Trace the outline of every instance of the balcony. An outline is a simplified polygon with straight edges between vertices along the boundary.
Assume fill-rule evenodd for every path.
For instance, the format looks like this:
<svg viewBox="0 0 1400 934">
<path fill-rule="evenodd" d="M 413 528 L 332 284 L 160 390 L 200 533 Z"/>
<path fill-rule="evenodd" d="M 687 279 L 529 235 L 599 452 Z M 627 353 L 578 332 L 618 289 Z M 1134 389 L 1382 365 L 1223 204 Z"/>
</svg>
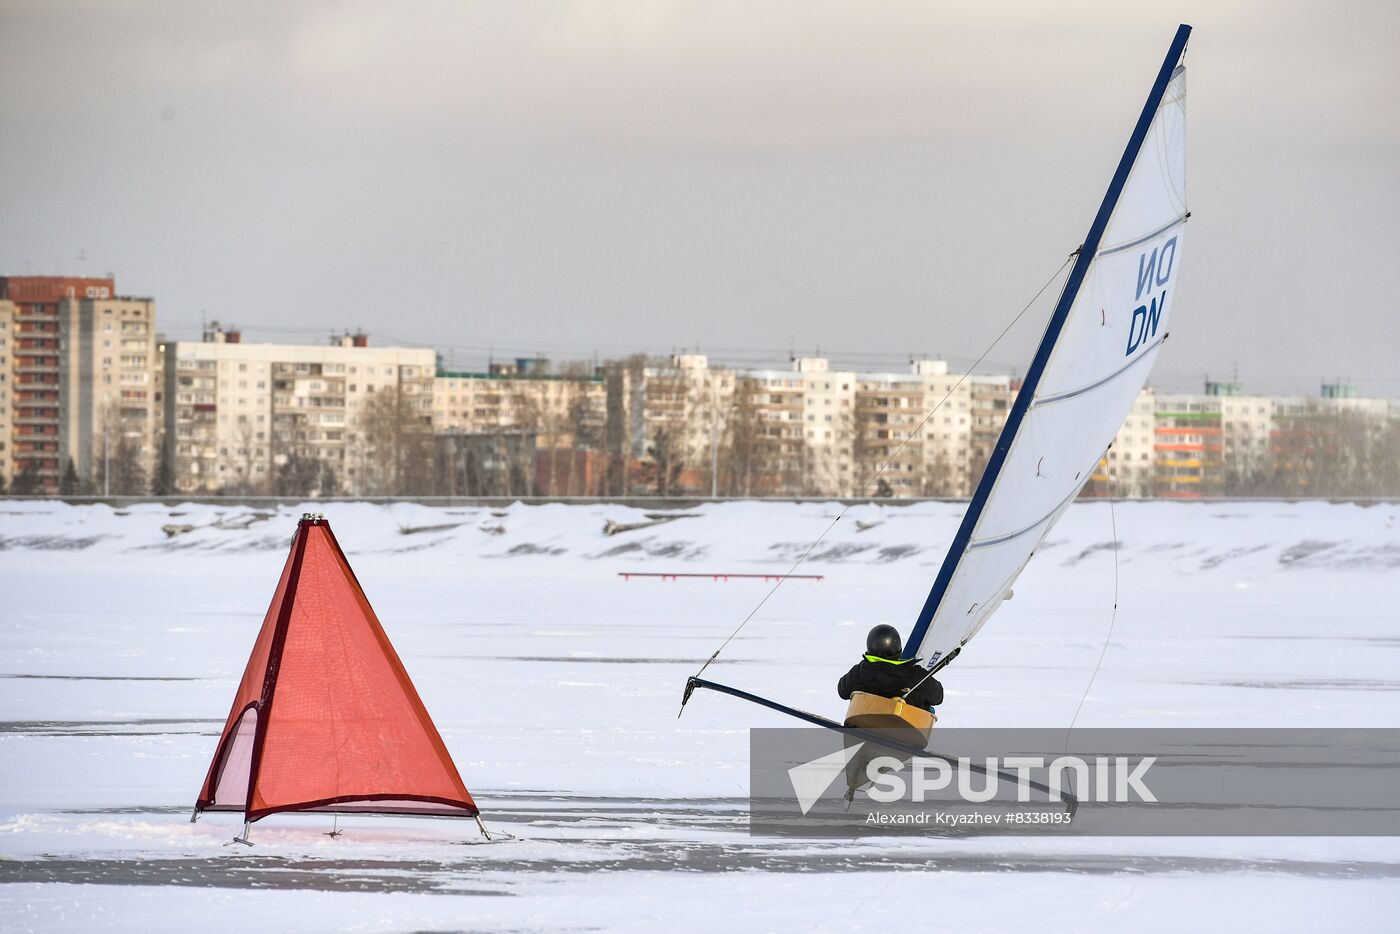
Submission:
<svg viewBox="0 0 1400 934">
<path fill-rule="evenodd" d="M 15 373 L 20 375 L 29 374 L 46 374 L 59 375 L 60 369 L 57 364 L 50 365 L 44 364 L 21 364 L 15 366 Z"/>
<path fill-rule="evenodd" d="M 57 426 L 59 423 L 58 415 L 46 416 L 25 415 L 14 417 L 14 424 L 18 426 L 43 425 Z"/>
<path fill-rule="evenodd" d="M 24 463 L 30 461 L 39 461 L 38 473 L 42 476 L 58 476 L 59 472 L 56 460 L 56 451 L 17 451 L 15 453 L 15 472 L 18 473 L 24 469 Z"/>
</svg>

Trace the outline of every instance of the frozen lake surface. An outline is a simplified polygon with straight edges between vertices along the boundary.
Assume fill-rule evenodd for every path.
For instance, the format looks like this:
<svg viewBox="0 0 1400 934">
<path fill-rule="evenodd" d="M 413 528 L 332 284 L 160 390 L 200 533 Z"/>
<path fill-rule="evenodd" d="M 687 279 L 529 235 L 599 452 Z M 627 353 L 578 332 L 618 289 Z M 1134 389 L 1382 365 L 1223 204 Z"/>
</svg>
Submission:
<svg viewBox="0 0 1400 934">
<path fill-rule="evenodd" d="M 515 506 L 503 509 L 329 504 L 326 514 L 491 828 L 508 838 L 487 845 L 468 822 L 345 817 L 334 839 L 329 816 L 273 816 L 254 826 L 255 847 L 225 846 L 242 824 L 236 814 L 187 820 L 302 509 L 145 505 L 128 509 L 0 500 L 0 894 L 7 930 L 267 928 L 281 930 L 885 929 L 902 922 L 1055 931 L 1131 924 L 1135 930 L 1332 928 L 1393 931 L 1400 911 L 1400 841 L 1383 838 L 992 838 L 819 842 L 749 837 L 746 816 L 748 727 L 791 725 L 778 714 L 702 692 L 676 720 L 683 683 L 773 585 L 757 580 L 621 578 L 620 572 L 783 573 L 841 509 L 837 504 L 712 503 L 660 524 L 607 536 L 605 523 L 649 523 L 645 510 L 607 505 Z M 1400 727 L 1400 506 L 1309 503 L 1118 504 L 1119 608 L 1116 627 L 1078 726 Z M 963 510 L 958 504 L 853 507 L 800 569 L 824 578 L 784 583 L 708 672 L 717 679 L 839 718 L 834 681 L 859 656 L 867 627 L 886 622 L 908 632 Z M 1088 502 L 1071 508 L 993 620 L 942 677 L 948 692 L 942 726 L 1067 727 L 1109 631 L 1115 562 L 1108 504 Z"/>
</svg>

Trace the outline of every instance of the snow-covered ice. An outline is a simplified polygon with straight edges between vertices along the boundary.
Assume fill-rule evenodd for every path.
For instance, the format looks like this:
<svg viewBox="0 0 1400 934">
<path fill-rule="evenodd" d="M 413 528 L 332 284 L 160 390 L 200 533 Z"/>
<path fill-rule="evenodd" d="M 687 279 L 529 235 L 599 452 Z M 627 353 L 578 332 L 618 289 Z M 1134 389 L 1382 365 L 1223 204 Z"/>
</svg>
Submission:
<svg viewBox="0 0 1400 934">
<path fill-rule="evenodd" d="M 168 929 L 261 925 L 274 930 L 639 929 L 856 929 L 905 923 L 1067 931 L 1127 923 L 1140 930 L 1235 927 L 1394 929 L 1400 906 L 1400 841 L 1384 838 L 986 838 L 833 842 L 751 838 L 746 830 L 747 727 L 791 725 L 775 713 L 703 692 L 675 719 L 684 681 L 773 585 L 757 580 L 620 578 L 621 571 L 782 573 L 831 522 L 839 504 L 734 503 L 702 505 L 671 522 L 606 536 L 604 523 L 647 523 L 646 510 L 613 505 L 517 505 L 501 509 L 339 503 L 307 507 L 325 512 L 491 827 L 515 838 L 486 845 L 462 822 L 346 817 L 334 839 L 326 816 L 274 816 L 254 826 L 254 849 L 224 846 L 240 825 L 236 814 L 187 819 L 301 511 L 203 505 L 77 506 L 0 500 L 0 906 L 7 930 Z M 1119 609 L 1112 639 L 1078 726 L 1400 726 L 1400 506 L 1258 502 L 1117 504 Z M 867 627 L 885 621 L 908 631 L 963 509 L 958 504 L 853 507 L 801 568 L 825 579 L 784 583 L 709 671 L 721 680 L 839 717 L 833 681 L 858 656 Z M 1115 560 L 1108 504 L 1079 503 L 1068 512 L 991 623 L 946 672 L 942 726 L 1066 726 L 1109 632 Z"/>
</svg>

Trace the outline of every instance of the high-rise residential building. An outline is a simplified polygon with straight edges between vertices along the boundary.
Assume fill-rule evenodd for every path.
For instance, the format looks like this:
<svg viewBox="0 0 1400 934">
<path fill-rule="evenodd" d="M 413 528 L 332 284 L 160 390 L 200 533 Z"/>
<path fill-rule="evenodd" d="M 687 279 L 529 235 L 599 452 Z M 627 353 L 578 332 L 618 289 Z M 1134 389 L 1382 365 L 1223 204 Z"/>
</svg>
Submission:
<svg viewBox="0 0 1400 934">
<path fill-rule="evenodd" d="M 14 428 L 11 407 L 14 375 L 12 357 L 14 347 L 15 307 L 13 302 L 0 299 L 0 488 L 8 489 L 13 479 L 11 460 Z"/>
<path fill-rule="evenodd" d="M 61 304 L 68 299 L 109 299 L 116 293 L 113 277 L 0 276 L 0 298 L 14 303 L 10 356 L 12 364 L 13 383 L 11 389 L 12 434 L 10 438 L 11 470 L 16 480 L 23 474 L 43 493 L 57 492 L 63 466 L 60 436 L 61 380 Z"/>
<path fill-rule="evenodd" d="M 854 484 L 854 462 L 856 431 L 856 416 L 855 407 L 857 376 L 853 371 L 832 371 L 826 358 L 808 357 L 795 360 L 795 368 L 804 376 L 803 415 L 806 438 L 806 491 L 819 495 L 848 495 Z"/>
<path fill-rule="evenodd" d="M 877 492 L 897 496 L 965 496 L 1006 420 L 1012 395 L 1009 377 L 983 376 L 964 377 L 949 372 L 946 360 L 915 360 L 908 374 L 857 373 L 856 413 L 857 439 L 854 467 L 856 481 L 847 495 L 863 496 Z"/>
<path fill-rule="evenodd" d="M 109 297 L 70 297 L 60 302 L 60 400 L 59 417 L 60 459 L 65 468 L 71 460 L 79 480 L 95 493 L 143 494 L 149 491 L 149 479 L 157 463 L 161 413 L 156 401 L 156 373 L 159 367 L 155 333 L 155 302 L 149 298 Z"/>
<path fill-rule="evenodd" d="M 885 373 L 862 373 L 857 376 L 855 403 L 856 436 L 853 468 L 854 482 L 851 496 L 885 495 L 904 497 L 923 495 L 925 462 L 924 451 L 926 435 L 909 437 L 926 413 L 924 378 L 917 372 L 901 374 Z"/>
<path fill-rule="evenodd" d="M 345 335 L 324 346 L 244 343 L 238 330 L 221 330 L 216 323 L 200 342 L 166 342 L 164 380 L 166 440 L 176 488 L 181 492 L 259 491 L 273 489 L 278 472 L 294 468 L 316 474 L 302 486 L 323 495 L 377 493 L 393 478 L 384 479 L 398 455 L 376 449 L 378 434 L 386 434 L 382 446 L 398 445 L 406 434 L 431 432 L 436 355 L 432 349 L 370 346 L 364 335 Z"/>
<path fill-rule="evenodd" d="M 804 492 L 810 488 L 806 457 L 808 450 L 804 425 L 806 374 L 795 368 L 791 370 L 750 370 L 736 373 L 733 399 L 728 418 L 735 485 L 746 495 L 781 495 L 787 491 Z M 698 419 L 702 428 L 709 419 Z"/>
</svg>

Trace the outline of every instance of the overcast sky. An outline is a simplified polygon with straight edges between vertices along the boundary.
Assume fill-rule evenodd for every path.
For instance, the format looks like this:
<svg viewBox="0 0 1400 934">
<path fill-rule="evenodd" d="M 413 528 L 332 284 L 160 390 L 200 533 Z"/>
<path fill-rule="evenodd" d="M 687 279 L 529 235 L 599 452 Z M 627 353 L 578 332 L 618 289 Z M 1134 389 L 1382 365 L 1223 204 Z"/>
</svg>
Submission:
<svg viewBox="0 0 1400 934">
<path fill-rule="evenodd" d="M 155 296 L 163 331 L 193 338 L 204 316 L 244 326 L 252 339 L 322 339 L 329 329 L 366 328 L 376 341 L 443 346 L 458 366 L 534 350 L 561 357 L 698 347 L 725 361 L 782 364 L 788 350 L 822 349 L 852 366 L 894 368 L 911 352 L 974 359 L 1081 241 L 1179 20 L 1195 25 L 1188 56 L 1188 186 L 1192 217 L 1171 336 L 1153 382 L 1177 390 L 1237 370 L 1250 389 L 1312 392 L 1321 377 L 1348 377 L 1368 394 L 1400 395 L 1400 4 L 1393 2 L 974 3 L 668 2 L 322 3 L 0 2 L 0 273 L 116 274 L 120 292 Z M 1023 368 L 1049 310 L 1044 302 L 989 359 Z"/>
</svg>

